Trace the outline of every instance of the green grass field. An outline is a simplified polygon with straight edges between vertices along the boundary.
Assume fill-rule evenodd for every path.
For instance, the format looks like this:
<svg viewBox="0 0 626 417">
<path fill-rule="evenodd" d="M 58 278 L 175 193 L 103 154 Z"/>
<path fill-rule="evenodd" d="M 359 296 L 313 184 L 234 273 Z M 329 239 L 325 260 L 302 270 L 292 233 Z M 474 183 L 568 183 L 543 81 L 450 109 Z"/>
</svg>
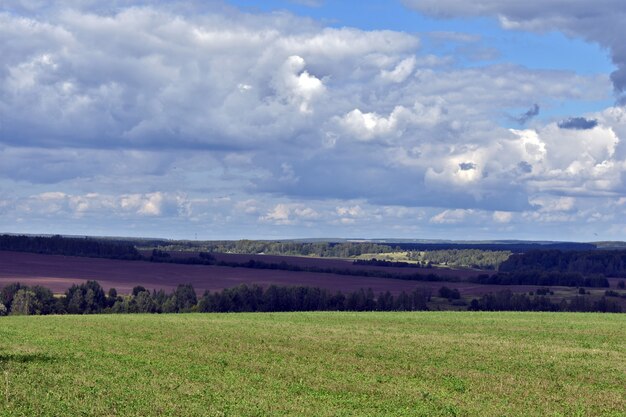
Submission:
<svg viewBox="0 0 626 417">
<path fill-rule="evenodd" d="M 188 416 L 257 416 L 280 415 L 333 416 L 626 416 L 626 315 L 562 313 L 465 313 L 446 312 L 392 313 L 321 313 L 56 316 L 0 317 L 0 416 L 148 416 L 165 415 Z"/>
</svg>

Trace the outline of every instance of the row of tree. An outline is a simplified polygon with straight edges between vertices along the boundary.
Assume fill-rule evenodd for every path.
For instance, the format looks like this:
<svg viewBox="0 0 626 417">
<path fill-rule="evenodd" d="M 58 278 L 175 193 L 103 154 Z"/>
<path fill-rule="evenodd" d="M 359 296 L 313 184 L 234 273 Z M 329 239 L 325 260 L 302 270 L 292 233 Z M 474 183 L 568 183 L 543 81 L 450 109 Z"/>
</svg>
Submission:
<svg viewBox="0 0 626 417">
<path fill-rule="evenodd" d="M 549 297 L 542 295 L 531 297 L 525 294 L 504 290 L 496 293 L 485 294 L 478 299 L 473 299 L 470 304 L 468 310 L 475 311 L 541 311 L 556 312 L 560 311 L 567 312 L 603 312 L 618 313 L 622 311 L 621 305 L 605 297 L 601 297 L 597 299 L 587 296 L 577 296 L 568 300 L 564 299 L 559 302 L 552 302 Z"/>
<path fill-rule="evenodd" d="M 82 238 L 64 237 L 57 235 L 46 237 L 42 236 L 0 235 L 0 250 L 24 252 L 59 255 L 92 257 L 116 259 L 136 260 L 141 259 L 141 255 L 132 244 L 112 241 L 89 238 Z"/>
<path fill-rule="evenodd" d="M 56 298 L 49 289 L 41 286 L 26 286 L 19 283 L 15 283 L 5 286 L 0 292 L 0 315 L 12 314 L 17 315 L 77 314 L 122 313 L 173 313 L 194 311 L 198 301 L 196 293 L 191 285 L 180 285 L 171 293 L 167 293 L 162 290 L 150 292 L 143 287 L 139 286 L 135 287 L 130 295 L 119 295 L 113 287 L 106 293 L 97 281 L 88 281 L 79 285 L 73 285 L 65 291 L 64 295 Z"/>
<path fill-rule="evenodd" d="M 514 253 L 522 253 L 534 250 L 561 250 L 565 251 L 574 250 L 593 250 L 597 248 L 596 244 L 589 243 L 567 242 L 544 243 L 532 242 L 510 241 L 502 241 L 482 242 L 467 242 L 463 243 L 455 242 L 424 243 L 410 242 L 394 242 L 393 246 L 402 250 L 421 251 L 455 250 L 475 249 L 485 251 L 508 251 Z"/>
<path fill-rule="evenodd" d="M 553 286 L 582 287 L 586 287 L 605 288 L 610 286 L 608 279 L 600 275 L 586 276 L 577 272 L 546 272 L 535 270 L 512 272 L 500 272 L 492 275 L 484 274 L 469 278 L 468 281 L 486 285 L 530 285 Z"/>
<path fill-rule="evenodd" d="M 408 258 L 419 262 L 423 264 L 431 264 L 480 269 L 496 270 L 502 262 L 506 261 L 512 253 L 510 251 L 498 250 L 464 249 L 448 249 L 444 250 L 418 251 L 411 251 L 407 252 Z"/>
<path fill-rule="evenodd" d="M 512 241 L 476 242 L 429 242 L 386 241 L 372 242 L 344 242 L 320 241 L 312 242 L 288 240 L 284 241 L 259 241 L 251 240 L 229 241 L 205 241 L 150 239 L 141 239 L 136 238 L 125 240 L 141 248 L 147 249 L 158 248 L 170 250 L 196 251 L 212 251 L 226 253 L 287 255 L 320 256 L 327 254 L 334 257 L 339 252 L 343 252 L 342 258 L 348 253 L 344 250 L 349 247 L 354 255 L 408 251 L 423 252 L 446 250 L 460 250 L 503 251 L 517 253 L 527 252 L 531 250 L 593 250 L 597 248 L 597 244 L 568 242 L 544 243 Z M 335 246 L 339 246 L 338 250 L 328 249 Z"/>
<path fill-rule="evenodd" d="M 252 312 L 305 311 L 405 311 L 428 310 L 427 303 L 431 298 L 431 292 L 427 289 L 416 289 L 410 293 L 404 292 L 394 297 L 389 291 L 375 295 L 371 289 L 363 289 L 345 294 L 314 287 L 288 287 L 270 286 L 266 289 L 258 286 L 250 286 L 243 285 L 237 287 L 216 292 L 205 292 L 198 302 L 198 311 L 207 312 Z"/>
<path fill-rule="evenodd" d="M 421 268 L 432 269 L 432 263 L 411 262 L 399 261 L 395 261 L 383 259 L 371 258 L 373 259 L 358 259 L 353 261 L 353 265 L 372 266 L 390 267 L 403 268 Z"/>
<path fill-rule="evenodd" d="M 39 286 L 25 286 L 18 283 L 8 285 L 0 291 L 0 315 L 92 314 L 105 313 L 172 313 L 195 312 L 271 312 L 294 311 L 411 311 L 428 310 L 432 295 L 429 289 L 417 288 L 411 292 L 402 292 L 396 296 L 387 291 L 376 294 L 370 289 L 363 289 L 345 294 L 315 287 L 249 286 L 244 285 L 215 292 L 206 291 L 199 298 L 190 284 L 180 285 L 171 293 L 160 290 L 151 292 L 141 286 L 136 286 L 129 295 L 118 295 L 114 288 L 107 292 L 95 281 L 88 281 L 79 285 L 73 285 L 60 297 L 55 297 L 49 289 Z M 546 296 L 550 292 L 538 291 L 536 296 L 503 291 L 484 295 L 471 301 L 468 310 L 498 311 L 502 310 L 525 311 L 580 311 L 621 312 L 620 304 L 605 297 L 579 296 L 556 303 Z M 459 306 L 467 305 L 457 289 L 444 287 L 439 288 L 438 297 L 447 298 L 452 305 Z"/>
<path fill-rule="evenodd" d="M 433 265 L 441 265 L 464 268 L 468 268 L 488 270 L 495 270 L 511 255 L 511 251 L 493 251 L 474 249 L 451 249 L 447 250 L 421 251 L 406 251 L 401 254 L 403 258 L 412 262 L 392 260 L 395 254 L 383 255 L 379 257 L 366 260 L 362 259 L 355 260 L 354 263 L 360 265 L 368 265 L 392 267 L 423 268 L 432 268 Z"/>
<path fill-rule="evenodd" d="M 530 272 L 534 271 L 555 272 L 567 273 L 568 272 L 574 272 L 587 275 L 590 274 L 598 274 L 606 276 L 622 277 L 626 277 L 626 250 L 604 250 L 582 251 L 569 251 L 551 250 L 549 251 L 531 251 L 526 253 L 513 255 L 500 265 L 499 271 L 504 272 Z"/>
<path fill-rule="evenodd" d="M 367 254 L 387 253 L 400 249 L 387 245 L 364 242 L 347 242 L 343 243 L 323 242 L 268 241 L 240 240 L 238 241 L 206 241 L 202 242 L 182 241 L 146 242 L 151 245 L 159 244 L 157 249 L 169 251 L 197 251 L 223 253 L 246 254 L 256 254 L 298 256 L 333 257 L 347 258 Z"/>
<path fill-rule="evenodd" d="M 214 292 L 207 291 L 199 298 L 190 284 L 180 285 L 171 293 L 167 293 L 162 290 L 150 292 L 141 286 L 136 286 L 129 295 L 118 295 L 116 289 L 111 289 L 106 293 L 97 281 L 88 281 L 82 284 L 70 287 L 62 297 L 55 297 L 49 289 L 41 286 L 25 286 L 16 282 L 5 287 L 0 291 L 0 315 L 94 314 L 105 313 L 170 313 L 193 312 L 268 312 L 291 311 L 402 311 L 427 310 L 427 304 L 431 299 L 431 291 L 427 289 L 416 289 L 410 293 L 404 292 L 394 297 L 389 291 L 375 295 L 371 289 L 363 289 L 345 294 L 314 287 L 281 287 L 273 285 L 265 288 L 256 285 L 250 286 L 243 285 Z"/>
</svg>

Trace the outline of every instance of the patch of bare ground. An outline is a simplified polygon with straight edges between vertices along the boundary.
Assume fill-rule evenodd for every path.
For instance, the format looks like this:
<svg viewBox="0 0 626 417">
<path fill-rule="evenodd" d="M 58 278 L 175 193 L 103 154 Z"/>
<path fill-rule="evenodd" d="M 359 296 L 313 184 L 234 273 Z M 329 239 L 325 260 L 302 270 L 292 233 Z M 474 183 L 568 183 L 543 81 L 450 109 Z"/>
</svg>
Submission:
<svg viewBox="0 0 626 417">
<path fill-rule="evenodd" d="M 199 294 L 206 290 L 216 291 L 244 284 L 297 286 L 308 286 L 348 292 L 370 287 L 375 293 L 389 291 L 394 294 L 419 288 L 430 288 L 434 293 L 443 285 L 459 289 L 464 296 L 476 296 L 505 288 L 515 292 L 525 292 L 533 290 L 537 286 L 511 286 L 483 285 L 465 282 L 441 282 L 415 281 L 325 273 L 227 267 L 223 266 L 189 265 L 118 260 L 0 251 L 0 288 L 12 282 L 19 282 L 29 285 L 43 285 L 58 293 L 63 292 L 74 283 L 78 284 L 87 280 L 96 280 L 106 289 L 114 287 L 121 293 L 128 293 L 135 285 L 141 285 L 149 289 L 162 289 L 169 291 L 182 283 L 191 283 Z M 274 257 L 268 258 L 263 255 L 219 255 L 218 259 L 237 261 L 245 261 L 263 256 L 262 260 L 273 259 L 278 262 L 288 258 L 285 262 L 290 263 L 298 261 L 301 266 L 313 265 L 323 267 L 341 266 L 347 268 L 358 267 L 345 260 L 290 257 Z M 419 269 L 374 267 L 368 266 L 370 268 L 396 269 L 400 272 L 413 273 L 423 271 Z"/>
</svg>

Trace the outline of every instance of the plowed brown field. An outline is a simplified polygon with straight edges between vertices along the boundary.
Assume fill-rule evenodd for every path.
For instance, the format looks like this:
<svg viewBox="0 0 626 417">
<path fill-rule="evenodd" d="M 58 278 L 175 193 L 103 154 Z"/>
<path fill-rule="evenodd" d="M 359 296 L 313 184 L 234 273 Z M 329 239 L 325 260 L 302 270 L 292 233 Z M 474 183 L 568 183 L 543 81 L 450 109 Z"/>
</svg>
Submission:
<svg viewBox="0 0 626 417">
<path fill-rule="evenodd" d="M 477 295 L 502 289 L 502 286 L 482 285 L 463 282 L 427 282 L 342 275 L 325 273 L 299 272 L 213 266 L 154 263 L 140 261 L 129 261 L 0 251 L 0 287 L 16 281 L 29 285 L 43 285 L 57 292 L 62 292 L 74 283 L 79 283 L 89 280 L 96 280 L 106 289 L 114 286 L 120 293 L 128 293 L 135 285 L 141 285 L 149 289 L 158 289 L 171 290 L 181 283 L 191 283 L 199 294 L 207 289 L 213 291 L 233 287 L 240 284 L 277 285 L 295 285 L 312 286 L 347 292 L 370 287 L 374 292 L 387 291 L 397 294 L 402 291 L 411 291 L 416 288 L 430 288 L 434 292 L 443 285 L 457 288 L 465 295 Z M 328 266 L 327 262 L 352 267 L 351 262 L 340 260 L 320 260 L 308 258 L 290 257 L 286 261 L 298 260 L 304 266 L 312 262 L 321 267 Z M 251 255 L 220 255 L 220 259 L 243 261 L 250 259 Z M 512 291 L 530 291 L 534 286 L 507 286 Z M 287 257 L 263 257 L 268 262 L 279 262 Z M 422 270 L 410 268 L 397 268 L 401 272 L 414 273 Z M 395 268 L 378 267 L 387 270 Z M 252 259 L 259 259 L 259 254 Z"/>
</svg>

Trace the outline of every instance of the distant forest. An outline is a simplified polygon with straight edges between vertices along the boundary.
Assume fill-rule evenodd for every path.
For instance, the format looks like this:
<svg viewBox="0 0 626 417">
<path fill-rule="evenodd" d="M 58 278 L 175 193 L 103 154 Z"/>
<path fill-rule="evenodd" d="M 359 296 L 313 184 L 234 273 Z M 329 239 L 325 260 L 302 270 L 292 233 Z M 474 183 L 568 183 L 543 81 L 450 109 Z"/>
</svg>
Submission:
<svg viewBox="0 0 626 417">
<path fill-rule="evenodd" d="M 323 242 L 267 241 L 240 240 L 236 241 L 209 241 L 205 242 L 185 241 L 160 241 L 138 242 L 137 247 L 151 249 L 155 247 L 161 250 L 170 251 L 195 251 L 240 254 L 258 254 L 292 256 L 303 256 L 349 258 L 365 254 L 374 254 L 398 251 L 401 248 L 373 243 L 350 242 L 342 243 Z"/>
<path fill-rule="evenodd" d="M 141 255 L 132 244 L 124 242 L 118 242 L 106 240 L 99 240 L 91 238 L 76 238 L 62 237 L 58 235 L 49 237 L 14 235 L 0 235 L 0 250 L 25 252 L 60 255 L 92 257 L 113 259 L 134 260 L 141 259 Z"/>
<path fill-rule="evenodd" d="M 513 252 L 501 250 L 465 249 L 439 249 L 441 250 L 421 251 L 412 251 L 408 252 L 408 258 L 419 262 L 423 264 L 434 264 L 458 267 L 466 267 L 478 269 L 498 269 L 499 265 L 508 259 Z"/>
<path fill-rule="evenodd" d="M 499 271 L 506 272 L 526 273 L 536 271 L 564 273 L 597 274 L 616 277 L 626 277 L 626 250 L 620 250 L 570 251 L 567 252 L 555 250 L 547 251 L 533 251 L 522 254 L 515 254 L 510 257 L 500 265 Z"/>
<path fill-rule="evenodd" d="M 311 287 L 248 286 L 244 285 L 215 292 L 206 291 L 199 298 L 190 284 L 181 284 L 171 293 L 155 290 L 151 292 L 141 286 L 136 286 L 130 295 L 120 296 L 113 287 L 107 292 L 94 280 L 78 285 L 73 285 L 60 297 L 55 297 L 49 289 L 41 286 L 26 286 L 16 283 L 6 286 L 0 290 L 0 315 L 96 314 L 105 313 L 134 313 L 245 312 L 318 311 L 407 311 L 428 310 L 432 295 L 430 290 L 417 288 L 409 293 L 403 292 L 394 297 L 389 291 L 377 295 L 370 289 L 362 289 L 347 294 Z M 508 310 L 517 311 L 576 311 L 621 312 L 620 305 L 606 296 L 598 299 L 583 295 L 554 304 L 547 295 L 512 294 L 509 290 L 474 298 L 466 309 L 477 311 L 483 310 L 488 311 Z M 451 306 L 467 306 L 458 290 L 441 287 L 438 293 L 439 298 L 448 298 Z"/>
<path fill-rule="evenodd" d="M 241 254 L 258 254 L 296 256 L 337 257 L 345 258 L 368 254 L 388 253 L 405 251 L 422 252 L 457 250 L 468 250 L 491 251 L 521 253 L 534 250 L 593 250 L 597 247 L 593 244 L 568 242 L 539 244 L 541 243 L 408 243 L 404 242 L 394 243 L 352 242 L 316 242 L 282 241 L 243 240 L 233 241 L 189 241 L 145 240 L 130 240 L 137 247 L 147 249 L 158 248 L 164 250 L 189 251 L 199 251 Z"/>
</svg>

